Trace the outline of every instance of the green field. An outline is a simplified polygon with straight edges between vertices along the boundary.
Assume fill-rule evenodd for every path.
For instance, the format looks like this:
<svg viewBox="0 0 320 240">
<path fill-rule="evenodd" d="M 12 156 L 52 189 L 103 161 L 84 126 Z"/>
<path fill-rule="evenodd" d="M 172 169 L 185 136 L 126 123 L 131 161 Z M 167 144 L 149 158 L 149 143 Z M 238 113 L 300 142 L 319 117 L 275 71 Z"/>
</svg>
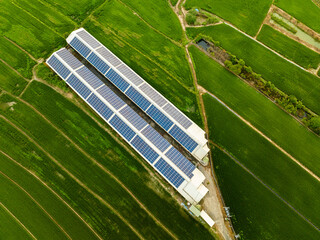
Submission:
<svg viewBox="0 0 320 240">
<path fill-rule="evenodd" d="M 320 142 L 319 137 L 309 131 L 302 125 L 289 115 L 278 107 L 271 101 L 234 75 L 227 70 L 215 61 L 211 59 L 194 46 L 191 46 L 190 49 L 196 69 L 197 76 L 199 84 L 215 95 L 252 124 L 283 148 L 295 158 L 320 177 L 320 165 L 317 159 L 320 154 Z"/>
<path fill-rule="evenodd" d="M 264 25 L 259 34 L 257 39 L 276 51 L 282 55 L 293 61 L 303 67 L 307 69 L 312 68 L 316 69 L 320 62 L 320 54 L 297 42 L 279 32 L 268 25 Z"/>
<path fill-rule="evenodd" d="M 309 108 L 315 112 L 320 113 L 320 107 L 319 103 L 320 95 L 320 83 L 319 78 L 301 69 L 285 60 L 264 47 L 257 42 L 249 38 L 232 28 L 224 24 L 199 29 L 193 28 L 188 29 L 188 33 L 192 38 L 201 33 L 202 33 L 211 37 L 215 40 L 220 42 L 223 48 L 245 61 L 248 66 L 251 66 L 254 71 L 262 75 L 265 80 L 270 81 L 275 84 L 275 86 L 289 95 L 295 95 L 300 100 Z"/>
<path fill-rule="evenodd" d="M 315 5 L 312 1 L 313 0 L 276 0 L 275 5 L 279 7 L 309 27 L 320 33 L 320 8 Z"/>
<path fill-rule="evenodd" d="M 230 22 L 240 29 L 253 36 L 258 32 L 259 28 L 263 21 L 267 13 L 272 2 L 272 0 L 256 0 L 254 1 L 242 0 L 187 0 L 184 6 L 188 9 L 194 7 L 201 8 L 213 13 L 225 20 Z"/>
<path fill-rule="evenodd" d="M 208 121 L 210 138 L 212 141 L 225 148 L 248 169 L 278 194 L 315 225 L 319 228 L 319 217 L 317 213 L 320 208 L 320 202 L 317 197 L 320 193 L 320 186 L 318 182 L 305 171 L 267 141 L 249 127 L 218 102 L 208 95 L 203 95 Z M 249 214 L 259 215 L 270 214 L 261 206 L 265 205 L 269 208 L 276 206 L 281 209 L 281 204 L 277 201 L 270 202 L 270 199 L 264 200 L 265 193 L 252 189 L 250 185 L 256 185 L 251 181 L 243 183 L 241 189 L 239 183 L 235 184 L 234 189 L 244 195 L 248 202 L 259 200 L 260 206 L 251 206 L 255 209 L 248 213 L 247 212 L 246 217 L 236 215 L 235 219 L 241 218 L 242 224 L 239 224 L 239 231 L 243 230 L 244 233 L 257 232 L 248 239 L 293 239 L 289 235 L 298 230 L 301 239 L 312 239 L 311 236 L 320 236 L 319 232 L 313 228 L 293 211 L 288 209 L 272 211 L 276 214 L 271 217 L 267 223 L 258 220 L 254 221 L 249 225 L 243 224 L 243 222 L 251 222 Z M 271 228 L 267 226 L 272 223 L 276 225 L 279 220 L 279 214 L 286 211 L 289 216 L 282 224 L 286 224 L 285 228 Z M 235 192 L 233 196 L 230 200 L 236 212 L 243 208 L 242 212 L 246 210 L 246 205 L 242 205 L 237 199 Z M 234 176 L 233 182 L 244 181 L 241 177 L 241 170 L 234 173 L 226 171 L 227 177 Z M 250 190 L 251 195 L 240 192 Z M 272 237 L 267 236 L 276 233 L 280 235 Z M 220 179 L 225 179 L 225 176 L 220 175 Z M 222 189 L 227 190 L 222 185 Z M 255 226 L 259 223 L 259 227 Z M 245 230 L 247 228 L 252 230 Z M 287 223 L 291 220 L 290 224 Z"/>
<path fill-rule="evenodd" d="M 320 235 L 311 226 L 304 221 L 269 190 L 236 163 L 228 156 L 219 150 L 214 148 L 213 153 L 214 163 L 219 185 L 223 195 L 226 205 L 230 207 L 230 211 L 232 215 L 232 221 L 236 231 L 241 235 L 241 239 L 253 240 L 260 239 L 258 240 L 276 239 L 285 240 L 300 239 L 317 239 Z"/>
</svg>

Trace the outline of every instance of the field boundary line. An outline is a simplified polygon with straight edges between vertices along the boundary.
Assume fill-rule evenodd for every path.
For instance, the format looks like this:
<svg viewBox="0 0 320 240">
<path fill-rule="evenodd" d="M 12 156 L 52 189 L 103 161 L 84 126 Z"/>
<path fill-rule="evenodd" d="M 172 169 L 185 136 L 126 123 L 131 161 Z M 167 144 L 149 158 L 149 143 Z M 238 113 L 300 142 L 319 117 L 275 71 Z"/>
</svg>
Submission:
<svg viewBox="0 0 320 240">
<path fill-rule="evenodd" d="M 248 121 L 239 114 L 232 109 L 226 104 L 212 93 L 203 88 L 209 95 L 215 99 L 226 108 L 243 122 L 247 125 L 264 138 L 278 149 L 284 154 L 308 173 L 319 182 L 320 182 L 320 178 L 309 169 L 301 163 L 290 154 L 287 152 L 271 139 L 262 132 L 259 130 Z"/>
<path fill-rule="evenodd" d="M 138 204 L 142 209 L 144 209 L 149 216 L 164 230 L 175 239 L 178 239 L 167 227 L 162 224 L 160 220 L 151 213 L 147 208 L 120 180 L 112 173 L 107 169 L 93 157 L 84 150 L 79 146 L 71 139 L 60 129 L 56 126 L 48 119 L 37 109 L 33 106 L 27 102 L 21 99 L 19 99 L 19 100 L 30 108 L 43 119 L 48 123 L 57 131 L 68 141 L 85 156 L 93 163 L 97 166 L 104 172 L 114 179 Z"/>
<path fill-rule="evenodd" d="M 0 202 L 0 206 L 16 221 L 31 237 L 36 240 L 37 240 L 37 239 L 25 225 L 10 211 L 2 202 Z"/>
<path fill-rule="evenodd" d="M 257 39 L 258 35 L 259 35 L 264 24 L 268 21 L 269 21 L 269 16 L 271 13 L 273 9 L 274 0 L 272 0 L 272 2 L 269 7 L 267 14 L 266 13 L 265 17 L 260 26 L 259 29 L 254 37 L 254 39 Z"/>
<path fill-rule="evenodd" d="M 315 225 L 307 218 L 303 215 L 297 210 L 288 202 L 283 198 L 276 192 L 259 178 L 237 159 L 231 154 L 226 150 L 217 144 L 212 141 L 210 141 L 213 145 L 219 149 L 225 154 L 229 157 L 244 170 L 248 173 L 256 180 L 260 183 L 266 188 L 270 191 L 278 198 L 284 203 L 297 214 L 304 220 L 319 232 L 320 232 L 320 229 Z"/>
<path fill-rule="evenodd" d="M 4 38 L 18 48 L 29 56 L 33 61 L 37 62 L 38 60 L 34 57 L 32 55 L 19 45 L 17 43 L 5 36 L 3 36 Z"/>
<path fill-rule="evenodd" d="M 23 169 L 39 181 L 44 186 L 51 192 L 62 202 L 85 224 L 98 238 L 102 240 L 102 237 L 99 236 L 85 220 L 69 205 L 64 199 L 51 188 L 42 180 L 34 173 L 25 167 L 10 156 L 7 153 L 3 152 L 0 148 L 0 154 L 4 155 L 6 157 L 14 163 Z"/>
<path fill-rule="evenodd" d="M 26 78 L 24 76 L 14 68 L 1 58 L 0 57 L 0 61 L 4 64 L 10 69 L 15 72 L 15 73 L 21 77 L 26 81 L 28 82 L 31 80 Z"/>
<path fill-rule="evenodd" d="M 51 220 L 64 234 L 65 235 L 66 235 L 68 239 L 73 239 L 70 236 L 56 220 L 42 207 L 42 205 L 37 202 L 27 191 L 16 182 L 0 170 L 0 174 L 2 175 L 15 185 L 21 190 L 37 205 Z"/>
<path fill-rule="evenodd" d="M 140 239 L 145 239 L 140 234 L 123 216 L 105 200 L 100 196 L 92 190 L 75 176 L 67 169 L 57 160 L 49 153 L 44 149 L 32 138 L 20 128 L 5 117 L 2 115 L 0 115 L 0 119 L 1 118 L 18 131 L 23 135 L 32 143 L 44 153 L 58 166 L 77 183 L 86 190 L 103 204 L 107 207 L 125 223 Z"/>
</svg>

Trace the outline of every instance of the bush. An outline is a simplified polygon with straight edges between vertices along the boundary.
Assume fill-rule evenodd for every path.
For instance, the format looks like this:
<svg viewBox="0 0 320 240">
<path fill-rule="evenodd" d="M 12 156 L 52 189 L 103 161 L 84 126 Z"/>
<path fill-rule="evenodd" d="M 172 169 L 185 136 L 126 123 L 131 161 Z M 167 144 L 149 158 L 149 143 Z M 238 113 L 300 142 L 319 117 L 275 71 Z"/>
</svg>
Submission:
<svg viewBox="0 0 320 240">
<path fill-rule="evenodd" d="M 186 21 L 188 25 L 194 25 L 194 24 L 196 20 L 196 15 L 194 15 L 188 12 L 186 16 Z"/>
</svg>

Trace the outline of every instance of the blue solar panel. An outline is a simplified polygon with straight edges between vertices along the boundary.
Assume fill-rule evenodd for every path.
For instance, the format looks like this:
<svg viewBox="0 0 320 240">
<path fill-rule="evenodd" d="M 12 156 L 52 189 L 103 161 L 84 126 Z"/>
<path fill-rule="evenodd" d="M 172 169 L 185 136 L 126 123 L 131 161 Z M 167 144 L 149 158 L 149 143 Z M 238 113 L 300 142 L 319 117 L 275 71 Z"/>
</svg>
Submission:
<svg viewBox="0 0 320 240">
<path fill-rule="evenodd" d="M 88 56 L 91 51 L 90 49 L 77 38 L 75 37 L 70 43 L 71 46 L 77 51 L 85 58 Z"/>
<path fill-rule="evenodd" d="M 168 150 L 165 155 L 180 169 L 189 177 L 191 178 L 193 176 L 192 172 L 194 171 L 195 167 L 192 163 L 181 154 L 178 150 L 173 147 Z"/>
<path fill-rule="evenodd" d="M 112 69 L 110 69 L 105 75 L 109 80 L 123 92 L 129 87 L 129 83 L 128 83 L 118 74 Z"/>
<path fill-rule="evenodd" d="M 52 56 L 48 61 L 48 63 L 51 67 L 52 68 L 64 79 L 68 78 L 67 77 L 71 72 L 68 68 L 61 63 L 55 56 Z"/>
<path fill-rule="evenodd" d="M 62 49 L 56 52 L 59 57 L 63 59 L 62 60 L 68 64 L 72 69 L 76 69 L 84 65 L 71 53 L 65 48 Z"/>
<path fill-rule="evenodd" d="M 93 52 L 92 52 L 87 59 L 93 66 L 103 74 L 107 73 L 106 72 L 110 67 L 102 60 Z"/>
<path fill-rule="evenodd" d="M 94 94 L 92 94 L 87 100 L 88 102 L 91 106 L 93 108 L 107 121 L 113 115 L 113 111 L 109 108 Z"/>
<path fill-rule="evenodd" d="M 152 104 L 143 96 L 136 90 L 131 86 L 130 87 L 125 93 L 131 100 L 135 103 L 144 111 Z"/>
<path fill-rule="evenodd" d="M 123 115 L 134 127 L 140 131 L 143 127 L 147 125 L 147 122 L 135 112 L 132 108 L 127 105 L 127 106 L 120 110 L 121 115 Z"/>
<path fill-rule="evenodd" d="M 189 151 L 191 152 L 196 148 L 198 144 L 189 136 L 182 130 L 176 125 L 172 127 L 172 128 L 169 132 L 177 141 Z"/>
<path fill-rule="evenodd" d="M 110 120 L 109 124 L 110 123 L 123 137 L 124 138 L 129 141 L 136 135 L 134 131 L 127 125 L 116 115 Z"/>
<path fill-rule="evenodd" d="M 155 168 L 159 170 L 167 179 L 169 181 L 177 188 L 183 183 L 184 179 L 181 175 L 170 166 L 164 159 L 160 158 L 154 166 L 155 166 Z"/>
<path fill-rule="evenodd" d="M 83 83 L 76 77 L 75 77 L 73 73 L 68 79 L 67 82 L 77 93 L 85 99 L 89 96 L 91 92 L 87 86 Z"/>
<path fill-rule="evenodd" d="M 108 86 L 104 85 L 96 91 L 106 100 L 116 109 L 118 110 L 120 108 L 125 105 L 125 102 L 122 101 Z"/>
<path fill-rule="evenodd" d="M 153 105 L 147 110 L 147 114 L 156 122 L 163 128 L 167 131 L 173 124 L 173 122 L 161 112 Z"/>
<path fill-rule="evenodd" d="M 132 141 L 131 143 L 137 150 L 139 152 L 151 163 L 153 163 L 159 156 L 149 145 L 138 136 L 136 136 Z"/>
<path fill-rule="evenodd" d="M 170 143 L 162 136 L 152 127 L 150 125 L 144 129 L 143 130 L 141 133 L 150 141 L 162 152 L 164 152 L 170 145 Z"/>
<path fill-rule="evenodd" d="M 89 85 L 95 89 L 104 84 L 99 78 L 90 71 L 87 67 L 84 67 L 76 71 Z"/>
</svg>

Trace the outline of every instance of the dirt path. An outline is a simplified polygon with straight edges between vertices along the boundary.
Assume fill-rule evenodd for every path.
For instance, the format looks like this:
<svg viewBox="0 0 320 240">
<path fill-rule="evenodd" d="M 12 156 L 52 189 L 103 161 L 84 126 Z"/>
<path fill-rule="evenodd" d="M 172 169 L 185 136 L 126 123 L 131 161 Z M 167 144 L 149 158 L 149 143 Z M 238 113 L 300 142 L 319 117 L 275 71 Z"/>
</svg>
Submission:
<svg viewBox="0 0 320 240">
<path fill-rule="evenodd" d="M 286 205 L 291 209 L 304 220 L 314 228 L 318 231 L 320 232 L 320 229 L 316 226 L 307 218 L 303 215 L 297 210 L 289 203 L 284 199 L 270 187 L 266 184 L 258 177 L 253 173 L 238 160 L 228 152 L 224 149 L 222 148 L 218 145 L 212 142 L 211 142 L 214 146 L 218 148 L 222 151 L 228 156 L 237 164 L 253 177 L 265 187 L 270 191 Z"/>
<path fill-rule="evenodd" d="M 102 170 L 114 179 L 131 197 L 138 203 L 141 208 L 145 210 L 156 223 L 165 230 L 168 234 L 172 236 L 172 238 L 177 239 L 177 237 L 166 227 L 156 218 L 132 192 L 114 175 L 101 164 L 92 157 L 71 139 L 61 130 L 58 128 L 48 119 L 40 112 L 34 107 L 30 104 L 22 99 L 18 99 L 21 101 L 33 110 L 47 122 L 57 131 L 85 156 L 94 164 L 96 165 Z"/>
<path fill-rule="evenodd" d="M 31 237 L 36 240 L 37 239 L 25 225 L 10 211 L 2 202 L 0 202 L 0 206 L 16 221 Z"/>
<path fill-rule="evenodd" d="M 13 127 L 23 135 L 31 142 L 50 158 L 54 163 L 58 166 L 68 175 L 83 188 L 87 191 L 97 199 L 104 205 L 108 208 L 118 217 L 141 239 L 144 239 L 140 233 L 124 218 L 121 214 L 106 201 L 96 193 L 88 187 L 76 177 L 68 170 L 57 160 L 49 153 L 44 149 L 26 133 L 16 125 L 4 117 L 4 116 L 0 115 L 0 117 Z"/>
<path fill-rule="evenodd" d="M 9 177 L 1 171 L 0 170 L 0 174 L 6 178 L 15 185 L 27 195 L 40 209 L 44 212 L 46 216 L 50 218 L 50 219 L 64 234 L 69 239 L 73 239 L 70 236 L 56 220 L 43 208 L 41 204 L 34 199 L 27 191 L 16 182 Z"/>
<path fill-rule="evenodd" d="M 298 165 L 314 178 L 318 181 L 320 182 L 320 178 L 309 169 L 302 164 L 296 159 L 282 148 L 278 145 L 272 140 L 254 126 L 248 121 L 241 116 L 221 100 L 213 94 L 207 91 L 208 94 L 214 98 L 232 113 L 236 116 L 247 125 L 255 131 L 269 142 L 287 156 Z"/>
<path fill-rule="evenodd" d="M 102 240 L 102 237 L 99 236 L 85 220 L 63 199 L 62 199 L 60 195 L 59 195 L 52 189 L 33 172 L 26 168 L 15 160 L 10 156 L 4 152 L 0 150 L 0 154 L 4 155 L 6 157 L 15 164 L 23 169 L 31 175 L 36 179 L 45 187 L 51 192 L 73 212 L 94 234 L 98 239 Z"/>
</svg>

